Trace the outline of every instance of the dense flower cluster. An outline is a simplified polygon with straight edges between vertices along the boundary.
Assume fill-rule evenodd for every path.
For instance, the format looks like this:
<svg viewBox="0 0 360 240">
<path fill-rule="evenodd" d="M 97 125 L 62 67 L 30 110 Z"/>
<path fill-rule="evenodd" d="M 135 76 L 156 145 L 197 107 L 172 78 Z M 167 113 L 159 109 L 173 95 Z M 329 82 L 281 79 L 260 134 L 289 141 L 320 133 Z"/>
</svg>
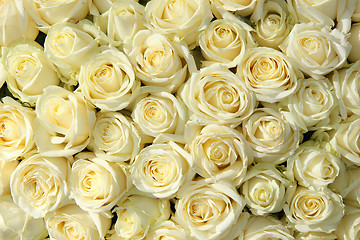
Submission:
<svg viewBox="0 0 360 240">
<path fill-rule="evenodd" d="M 359 239 L 360 233 L 360 79 L 360 0 L 148 0 L 66 0 L 60 1 L 0 0 L 0 88 L 0 239 L 42 240 L 47 239 L 125 240 L 155 239 L 196 240 L 312 239 L 343 240 Z"/>
</svg>

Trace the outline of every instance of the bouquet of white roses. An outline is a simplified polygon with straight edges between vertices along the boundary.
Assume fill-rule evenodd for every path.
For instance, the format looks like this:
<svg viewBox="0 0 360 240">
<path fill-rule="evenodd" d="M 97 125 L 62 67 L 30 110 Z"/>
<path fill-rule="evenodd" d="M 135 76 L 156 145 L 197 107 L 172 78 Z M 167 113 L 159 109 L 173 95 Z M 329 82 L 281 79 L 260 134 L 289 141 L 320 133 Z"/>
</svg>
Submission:
<svg viewBox="0 0 360 240">
<path fill-rule="evenodd" d="M 267 239 L 337 239 L 342 240 L 359 239 L 360 232 L 360 137 L 360 0 L 329 0 L 317 1 L 295 0 L 76 0 L 51 1 L 29 0 L 5 0 L 0 3 L 0 87 L 0 239 L 42 240 L 48 238 L 56 240 L 73 239 L 100 240 L 149 239 L 240 240 Z"/>
</svg>

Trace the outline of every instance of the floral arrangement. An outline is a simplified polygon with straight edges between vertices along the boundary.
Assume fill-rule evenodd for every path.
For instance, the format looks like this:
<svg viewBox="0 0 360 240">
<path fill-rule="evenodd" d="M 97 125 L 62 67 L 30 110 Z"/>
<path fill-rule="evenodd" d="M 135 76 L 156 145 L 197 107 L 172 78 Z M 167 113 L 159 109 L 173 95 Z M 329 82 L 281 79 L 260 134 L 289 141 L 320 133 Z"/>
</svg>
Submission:
<svg viewBox="0 0 360 240">
<path fill-rule="evenodd" d="M 0 239 L 84 239 L 88 240 L 153 239 L 238 240 L 269 239 L 336 239 L 343 240 L 358 239 L 360 235 L 360 85 L 360 0 L 326 0 L 318 1 L 296 0 L 74 0 L 52 1 L 28 0 L 5 0 L 0 2 L 0 44 L 1 48 L 0 79 Z"/>
</svg>

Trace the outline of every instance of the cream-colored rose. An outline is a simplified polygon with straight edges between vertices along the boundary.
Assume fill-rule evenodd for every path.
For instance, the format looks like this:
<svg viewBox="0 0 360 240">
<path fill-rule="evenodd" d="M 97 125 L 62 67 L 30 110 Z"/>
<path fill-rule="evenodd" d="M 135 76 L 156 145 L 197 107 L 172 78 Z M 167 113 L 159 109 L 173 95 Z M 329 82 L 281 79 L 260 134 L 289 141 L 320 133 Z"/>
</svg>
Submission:
<svg viewBox="0 0 360 240">
<path fill-rule="evenodd" d="M 190 232 L 191 238 L 199 240 L 207 239 L 210 240 L 218 240 L 233 239 L 238 236 L 245 226 L 249 215 L 242 213 L 245 203 L 243 199 L 239 194 L 231 183 L 224 181 L 217 181 L 215 182 L 204 179 L 202 180 L 187 182 L 187 184 L 182 187 L 178 194 L 178 199 L 175 206 L 175 215 L 174 220 Z"/>
<path fill-rule="evenodd" d="M 179 240 L 190 240 L 191 238 L 183 228 L 174 222 L 170 220 L 166 221 L 160 222 L 151 227 L 148 233 L 145 238 L 147 240 L 160 240 L 164 239 Z"/>
<path fill-rule="evenodd" d="M 256 7 L 260 9 L 256 11 L 251 15 L 250 20 L 254 22 L 255 24 L 254 38 L 259 45 L 279 49 L 279 45 L 283 42 L 290 32 L 295 23 L 295 20 L 291 13 L 289 12 L 288 5 L 284 0 L 269 0 L 261 4 Z"/>
<path fill-rule="evenodd" d="M 34 129 L 33 122 L 36 115 L 34 110 L 30 108 L 21 106 L 22 105 L 10 97 L 2 97 L 2 103 L 0 103 L 0 159 L 6 161 L 10 161 L 15 160 L 20 157 L 29 152 L 35 148 L 34 135 Z"/>
<path fill-rule="evenodd" d="M 27 214 L 12 201 L 11 195 L 5 195 L 0 197 L 0 239 L 13 240 L 19 239 L 24 240 L 31 240 L 44 239 L 48 234 L 45 223 L 43 219 L 35 219 Z"/>
<path fill-rule="evenodd" d="M 95 111 L 84 99 L 81 95 L 73 93 L 60 87 L 54 86 L 50 86 L 45 89 L 43 94 L 38 99 L 36 106 L 36 117 L 35 121 L 36 125 L 35 138 L 35 142 L 39 152 L 45 156 L 70 156 L 83 150 L 87 145 L 92 132 L 96 117 L 95 116 Z"/>
<path fill-rule="evenodd" d="M 124 42 L 129 40 L 140 30 L 145 29 L 143 22 L 143 15 L 145 10 L 144 6 L 133 0 L 124 0 L 120 1 L 114 1 L 108 11 L 100 16 L 94 18 L 94 23 L 100 27 L 107 35 L 112 40 Z"/>
<path fill-rule="evenodd" d="M 152 0 L 146 4 L 144 16 L 144 24 L 148 29 L 156 31 L 169 36 L 175 36 L 183 40 L 192 48 L 194 48 L 196 44 L 196 36 L 199 32 L 207 27 L 213 17 L 210 8 L 209 0 Z"/>
<path fill-rule="evenodd" d="M 2 51 L 2 62 L 3 62 L 8 74 L 3 71 L 2 76 L 7 75 L 6 80 L 8 88 L 14 96 L 18 98 L 22 101 L 34 106 L 38 97 L 42 94 L 43 89 L 51 85 L 59 85 L 60 80 L 57 74 L 57 70 L 44 52 L 43 47 L 34 41 L 22 41 L 11 45 L 7 48 L 3 46 Z"/>
<path fill-rule="evenodd" d="M 91 9 L 90 9 L 92 14 L 96 16 L 98 16 L 95 14 L 102 14 L 108 11 L 112 6 L 116 0 L 93 0 L 92 3 Z M 93 11 L 94 13 L 93 7 L 96 7 L 96 10 L 94 14 Z"/>
<path fill-rule="evenodd" d="M 196 124 L 187 131 L 194 135 L 186 142 L 189 142 L 188 148 L 194 160 L 194 170 L 201 176 L 205 178 L 213 178 L 217 180 L 227 180 L 231 182 L 237 187 L 243 180 L 247 171 L 248 166 L 253 162 L 252 152 L 242 134 L 236 130 L 227 126 L 211 124 L 205 126 L 198 125 Z"/>
<path fill-rule="evenodd" d="M 334 182 L 335 180 L 340 174 L 345 172 L 345 166 L 341 159 L 337 156 L 332 153 L 324 146 L 325 142 L 321 143 L 311 140 L 302 143 L 296 151 L 294 155 L 290 157 L 287 161 L 287 175 L 291 178 L 295 178 L 299 185 L 307 187 L 311 186 L 317 189 L 324 187 Z"/>
<path fill-rule="evenodd" d="M 186 44 L 177 41 L 173 41 L 166 37 L 165 35 L 147 30 L 143 30 L 136 33 L 131 42 L 125 45 L 125 52 L 128 54 L 129 58 L 133 65 L 136 72 L 136 76 L 141 79 L 144 84 L 148 86 L 161 87 L 162 91 L 175 92 L 178 88 L 186 79 L 188 74 L 196 71 L 195 61 Z"/>
<path fill-rule="evenodd" d="M 94 55 L 87 63 L 82 65 L 78 78 L 80 90 L 89 101 L 102 110 L 111 111 L 118 111 L 128 106 L 138 95 L 140 88 L 140 82 L 135 78 L 135 74 L 131 64 L 126 55 L 117 49 L 116 48 L 104 46 L 104 47 L 99 48 L 100 52 Z"/>
<path fill-rule="evenodd" d="M 5 46 L 16 40 L 21 39 L 30 39 L 34 40 L 40 31 L 36 28 L 36 24 L 32 18 L 25 12 L 25 8 L 23 2 L 24 1 L 12 0 L 5 0 L 0 2 L 0 46 Z"/>
<path fill-rule="evenodd" d="M 72 165 L 69 181 L 70 191 L 70 198 L 73 198 L 79 207 L 86 211 L 93 212 L 103 212 L 111 210 L 111 209 L 124 194 L 127 190 L 128 182 L 125 171 L 119 164 L 109 162 L 104 159 L 96 157 L 92 152 L 83 152 L 75 155 L 75 161 Z"/>
<path fill-rule="evenodd" d="M 336 69 L 340 68 L 346 61 L 350 51 L 351 47 L 344 34 L 336 29 L 333 29 L 329 26 L 318 23 L 310 22 L 312 23 L 304 23 L 295 25 L 285 41 L 280 47 L 283 52 L 289 57 L 291 58 L 298 68 L 306 74 L 316 79 L 323 77 L 320 75 L 325 75 Z"/>
<path fill-rule="evenodd" d="M 270 215 L 267 216 L 252 216 L 250 217 L 246 226 L 244 230 L 240 235 L 237 240 L 250 240 L 267 239 L 290 240 L 295 240 L 291 233 L 289 229 L 280 221 L 274 217 Z"/>
<path fill-rule="evenodd" d="M 106 160 L 114 162 L 124 162 L 129 160 L 133 161 L 135 157 L 143 147 L 143 144 L 141 140 L 141 136 L 132 119 L 118 112 L 111 112 L 101 111 L 98 112 L 92 136 L 87 147 L 95 153 L 97 157 L 106 159 Z"/>
<path fill-rule="evenodd" d="M 201 49 L 202 54 L 205 59 L 210 62 L 219 62 L 230 68 L 235 67 L 239 61 L 243 58 L 246 50 L 255 46 L 254 39 L 253 41 L 250 31 L 253 31 L 249 26 L 232 15 L 228 14 L 226 18 L 213 20 L 210 25 L 200 33 L 199 38 L 199 45 Z"/>
<path fill-rule="evenodd" d="M 221 18 L 220 17 L 224 11 L 236 12 L 238 14 L 245 17 L 251 15 L 254 11 L 257 4 L 261 4 L 264 0 L 210 0 L 213 13 L 217 18 Z"/>
<path fill-rule="evenodd" d="M 81 29 L 78 24 L 76 24 L 69 22 L 55 24 L 51 27 L 45 39 L 44 50 L 50 59 L 57 67 L 66 80 L 62 79 L 64 81 L 68 81 L 72 79 L 68 84 L 76 85 L 77 81 L 75 76 L 80 70 L 81 65 L 88 61 L 93 55 L 99 51 L 96 39 L 90 34 Z"/>
<path fill-rule="evenodd" d="M 257 47 L 247 51 L 243 59 L 237 66 L 237 73 L 241 79 L 245 82 L 246 87 L 255 93 L 258 100 L 261 101 L 272 103 L 282 100 L 295 92 L 298 87 L 298 79 L 304 77 L 296 68 L 288 57 L 278 50 L 266 47 Z"/>
<path fill-rule="evenodd" d="M 75 204 L 71 204 L 65 206 L 50 213 L 45 216 L 46 225 L 49 233 L 50 239 L 59 240 L 67 239 L 68 240 L 80 240 L 84 239 L 89 240 L 102 240 L 110 227 L 111 223 L 111 218 L 106 212 L 102 213 L 91 213 L 84 211 Z"/>
<path fill-rule="evenodd" d="M 340 222 L 337 229 L 334 232 L 337 237 L 338 240 L 353 240 L 357 239 L 360 235 L 360 211 L 357 210 L 357 211 L 349 213 L 346 214 Z"/>
<path fill-rule="evenodd" d="M 356 115 L 352 115 L 352 116 L 341 122 L 335 132 L 335 133 L 330 142 L 332 146 L 343 159 L 348 164 L 354 164 L 360 166 L 360 146 L 359 144 L 360 140 L 359 135 L 360 137 L 360 117 Z"/>
<path fill-rule="evenodd" d="M 7 162 L 9 161 L 0 160 L 0 196 L 3 196 L 7 194 L 10 194 L 10 177 L 12 173 L 15 170 L 19 163 L 19 161 L 13 161 Z"/>
<path fill-rule="evenodd" d="M 197 121 L 202 124 L 227 124 L 232 126 L 236 126 L 251 115 L 257 105 L 257 102 L 254 94 L 249 91 L 241 79 L 225 67 L 219 64 L 213 64 L 204 68 L 203 68 L 198 72 L 194 72 L 189 79 L 180 90 L 180 95 L 185 104 L 189 108 L 190 119 Z"/>
<path fill-rule="evenodd" d="M 326 129 L 331 128 L 336 124 L 340 122 L 338 103 L 332 83 L 326 78 L 317 79 L 309 78 L 307 79 L 301 79 L 299 82 L 299 89 L 292 95 L 280 103 L 280 105 L 286 105 L 289 111 L 288 116 L 295 124 L 300 129 L 305 132 L 310 130 L 311 131 L 321 128 L 325 128 Z"/>
<path fill-rule="evenodd" d="M 329 79 L 332 80 L 336 95 L 339 100 L 340 113 L 342 118 L 345 119 L 349 116 L 353 114 L 360 115 L 360 95 L 358 91 L 353 91 L 360 88 L 360 60 L 350 65 L 337 71 L 335 71 L 331 74 Z"/>
<path fill-rule="evenodd" d="M 352 47 L 350 53 L 348 57 L 348 60 L 351 62 L 355 62 L 359 60 L 360 60 L 360 51 L 359 47 L 360 41 L 360 23 L 356 23 L 351 25 L 350 34 L 349 32 L 350 36 L 348 39 L 348 40 Z"/>
<path fill-rule="evenodd" d="M 345 8 L 346 1 L 336 0 L 323 0 L 319 1 L 315 0 L 289 0 L 289 4 L 295 13 L 297 17 L 299 22 L 303 23 L 314 22 L 320 23 L 324 25 L 328 25 L 333 26 L 335 25 L 334 20 L 337 20 L 338 14 L 341 9 Z"/>
<path fill-rule="evenodd" d="M 305 188 L 307 187 L 297 186 L 290 190 L 294 193 L 289 193 L 284 206 L 284 210 L 289 226 L 293 227 L 300 232 L 310 232 L 310 231 L 330 233 L 336 229 L 344 214 L 344 205 L 341 196 L 333 192 L 329 189 L 325 187 L 316 191 L 313 187 Z"/>
<path fill-rule="evenodd" d="M 172 197 L 185 182 L 191 180 L 194 175 L 193 171 L 191 170 L 192 162 L 191 156 L 180 146 L 173 142 L 169 142 L 167 143 L 159 143 L 150 145 L 146 147 L 136 156 L 135 160 L 130 167 L 131 178 L 136 188 L 144 192 L 149 193 L 158 198 L 167 198 Z"/>
<path fill-rule="evenodd" d="M 271 163 L 259 163 L 251 167 L 250 167 L 245 177 L 240 189 L 240 193 L 244 195 L 247 206 L 248 206 L 253 214 L 258 215 L 265 215 L 269 213 L 275 213 L 281 211 L 285 201 L 285 197 L 284 199 L 286 189 L 289 184 L 288 180 L 285 177 L 280 171 L 276 169 L 275 165 Z"/>
<path fill-rule="evenodd" d="M 85 18 L 89 12 L 90 8 L 91 0 L 61 0 L 57 1 L 35 0 L 23 0 L 26 9 L 30 16 L 34 19 L 38 26 L 43 27 L 45 31 L 50 24 L 51 25 L 62 22 L 66 22 L 70 20 L 81 20 Z"/>
<path fill-rule="evenodd" d="M 269 108 L 258 108 L 248 119 L 243 122 L 239 129 L 243 134 L 249 145 L 252 148 L 255 162 L 268 162 L 276 164 L 280 164 L 293 154 L 298 146 L 301 139 L 301 134 L 296 126 L 288 121 L 282 113 Z"/>
<path fill-rule="evenodd" d="M 110 231 L 110 235 L 107 239 L 111 240 L 136 239 L 143 239 L 148 233 L 150 228 L 155 224 L 169 219 L 171 213 L 169 200 L 165 200 L 157 199 L 150 197 L 139 195 L 132 195 L 119 202 L 117 207 L 113 210 L 116 212 L 117 218 L 116 223 L 115 221 L 114 229 Z"/>
<path fill-rule="evenodd" d="M 142 131 L 144 133 L 155 138 L 161 134 L 171 134 L 182 135 L 184 131 L 186 120 L 187 122 L 187 112 L 185 107 L 183 103 L 177 98 L 173 94 L 166 92 L 151 92 L 147 97 L 139 96 L 134 105 L 135 106 L 132 112 L 132 116 L 133 120 Z"/>
<path fill-rule="evenodd" d="M 68 159 L 63 157 L 50 158 L 42 156 L 38 154 L 35 154 L 23 160 L 22 160 L 11 175 L 10 184 L 11 194 L 15 203 L 24 211 L 31 216 L 35 218 L 42 218 L 48 213 L 64 205 L 68 200 L 69 194 L 68 179 L 68 175 L 70 171 L 70 163 Z"/>
</svg>

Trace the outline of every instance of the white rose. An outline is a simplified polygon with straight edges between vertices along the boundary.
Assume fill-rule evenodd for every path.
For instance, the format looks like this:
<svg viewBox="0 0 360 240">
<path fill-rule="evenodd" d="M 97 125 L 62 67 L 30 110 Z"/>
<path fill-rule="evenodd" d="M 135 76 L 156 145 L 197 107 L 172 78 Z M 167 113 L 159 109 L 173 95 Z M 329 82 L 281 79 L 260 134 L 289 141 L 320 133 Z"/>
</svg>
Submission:
<svg viewBox="0 0 360 240">
<path fill-rule="evenodd" d="M 202 124 L 209 124 L 213 123 L 218 124 L 229 124 L 232 126 L 236 126 L 252 114 L 257 104 L 255 96 L 247 88 L 241 79 L 225 67 L 219 64 L 213 64 L 204 68 L 203 68 L 198 72 L 194 72 L 189 79 L 180 90 L 180 95 L 185 104 L 189 108 L 190 119 L 200 122 Z"/>
<path fill-rule="evenodd" d="M 254 40 L 253 40 L 250 32 L 252 29 L 247 25 L 232 15 L 229 15 L 233 17 L 228 17 L 221 19 L 217 19 L 211 22 L 209 26 L 200 33 L 199 38 L 199 45 L 201 49 L 202 54 L 205 59 L 210 62 L 219 62 L 230 68 L 236 66 L 238 62 L 242 59 L 244 55 L 246 50 L 255 46 Z"/>
<path fill-rule="evenodd" d="M 244 195 L 246 203 L 250 209 L 253 214 L 258 215 L 264 215 L 270 213 L 275 213 L 281 211 L 285 201 L 285 194 L 286 188 L 289 184 L 288 180 L 285 177 L 280 171 L 276 169 L 275 165 L 271 163 L 259 163 L 251 167 L 250 167 L 245 177 L 240 189 L 240 193 Z"/>
<path fill-rule="evenodd" d="M 114 229 L 110 231 L 111 235 L 108 239 L 111 240 L 134 239 L 142 239 L 148 234 L 149 230 L 155 223 L 164 221 L 169 219 L 171 213 L 169 200 L 165 200 L 157 199 L 140 195 L 131 195 L 118 203 L 118 206 L 114 210 L 115 213 L 116 211 L 117 219 L 115 223 Z"/>
<path fill-rule="evenodd" d="M 44 50 L 50 59 L 57 67 L 63 76 L 67 79 L 71 79 L 76 82 L 70 82 L 70 84 L 76 85 L 78 80 L 74 80 L 76 73 L 78 73 L 82 64 L 91 58 L 91 56 L 99 51 L 97 42 L 95 38 L 90 34 L 84 31 L 79 27 L 79 23 L 77 24 L 67 22 L 55 24 L 51 27 L 45 39 L 44 46 Z M 67 80 L 61 79 L 65 82 Z"/>
<path fill-rule="evenodd" d="M 125 0 L 121 1 L 114 1 L 108 11 L 100 16 L 94 18 L 95 24 L 99 26 L 107 35 L 112 40 L 124 42 L 131 39 L 138 31 L 145 28 L 143 24 L 143 15 L 145 10 L 144 6 L 133 0 Z"/>
<path fill-rule="evenodd" d="M 356 23 L 351 25 L 350 34 L 349 32 L 350 36 L 348 39 L 348 40 L 352 47 L 349 54 L 348 59 L 351 62 L 355 62 L 359 60 L 360 60 L 359 54 L 360 52 L 359 46 L 360 40 L 360 23 Z"/>
<path fill-rule="evenodd" d="M 297 127 L 288 121 L 283 114 L 272 109 L 268 108 L 258 108 L 248 119 L 243 122 L 239 130 L 243 134 L 249 145 L 252 148 L 255 162 L 270 162 L 275 164 L 279 164 L 285 161 L 288 157 L 292 155 L 298 146 L 301 138 L 301 135 Z"/>
<path fill-rule="evenodd" d="M 35 148 L 34 133 L 34 129 L 33 122 L 36 115 L 34 110 L 30 108 L 21 106 L 22 105 L 10 97 L 3 97 L 0 106 L 0 159 L 6 161 L 11 161 L 21 157 Z"/>
<path fill-rule="evenodd" d="M 179 240 L 190 240 L 191 238 L 183 228 L 174 222 L 170 220 L 166 221 L 160 222 L 151 227 L 148 233 L 145 238 L 147 240 L 160 240 L 164 239 Z"/>
<path fill-rule="evenodd" d="M 10 177 L 13 171 L 15 170 L 19 163 L 19 161 L 12 161 L 8 162 L 3 160 L 0 160 L 0 196 L 3 196 L 10 193 Z"/>
<path fill-rule="evenodd" d="M 79 88 L 86 98 L 97 107 L 103 110 L 110 111 L 115 111 L 120 110 L 128 106 L 138 95 L 140 88 L 140 82 L 136 80 L 134 71 L 130 62 L 124 53 L 115 48 L 109 47 L 99 47 L 100 53 L 94 55 L 86 64 L 82 65 L 78 78 L 79 84 Z"/>
<path fill-rule="evenodd" d="M 4 46 L 9 44 L 14 41 L 20 39 L 35 39 L 40 31 L 36 28 L 36 24 L 32 18 L 25 12 L 25 8 L 22 1 L 14 0 L 9 0 L 0 2 L 0 46 Z"/>
<path fill-rule="evenodd" d="M 65 206 L 50 213 L 45 216 L 46 225 L 49 232 L 50 238 L 54 240 L 61 240 L 65 239 L 70 240 L 79 240 L 83 239 L 90 240 L 103 240 L 106 233 L 110 227 L 111 223 L 111 218 L 105 213 L 91 213 L 84 211 L 75 204 L 71 204 Z"/>
<path fill-rule="evenodd" d="M 50 86 L 45 89 L 43 94 L 38 99 L 36 106 L 36 118 L 35 120 L 37 127 L 35 134 L 35 142 L 39 152 L 45 156 L 69 156 L 81 151 L 86 147 L 89 141 L 89 137 L 93 128 L 95 121 L 95 110 L 87 104 L 85 100 L 80 96 L 57 86 Z"/>
<path fill-rule="evenodd" d="M 43 157 L 39 154 L 35 154 L 21 161 L 11 176 L 10 184 L 11 194 L 15 203 L 25 212 L 35 218 L 40 218 L 44 217 L 46 213 L 53 211 L 63 205 L 68 201 L 69 189 L 67 184 L 68 180 L 68 175 L 70 171 L 70 163 L 68 159 L 63 157 L 51 158 Z"/>
<path fill-rule="evenodd" d="M 280 102 L 280 105 L 286 105 L 289 111 L 288 117 L 295 123 L 295 125 L 305 132 L 310 130 L 311 131 L 321 128 L 329 128 L 341 121 L 339 116 L 338 118 L 339 109 L 338 111 L 338 103 L 333 86 L 327 78 L 315 79 L 309 78 L 307 79 L 303 79 L 299 81 L 299 89 L 282 102 Z"/>
<path fill-rule="evenodd" d="M 356 212 L 347 213 L 340 222 L 337 229 L 334 232 L 337 237 L 338 240 L 354 240 L 359 237 L 360 231 L 360 211 L 354 211 Z"/>
<path fill-rule="evenodd" d="M 295 240 L 336 240 L 337 238 L 335 234 L 333 233 L 315 232 L 310 232 L 304 233 L 298 232 L 294 234 L 295 238 Z"/>
<path fill-rule="evenodd" d="M 180 85 L 185 81 L 188 74 L 196 70 L 195 61 L 186 44 L 168 39 L 165 35 L 147 30 L 143 30 L 136 33 L 131 42 L 125 45 L 125 49 L 133 65 L 136 72 L 136 76 L 141 79 L 145 85 L 150 86 L 161 87 L 164 91 L 175 92 Z"/>
<path fill-rule="evenodd" d="M 304 23 L 295 25 L 285 41 L 280 47 L 284 53 L 294 61 L 299 69 L 310 76 L 317 79 L 321 77 L 321 75 L 325 75 L 336 69 L 340 68 L 346 61 L 350 51 L 351 47 L 344 34 L 336 29 L 331 29 L 330 26 L 326 26 L 322 24 L 311 22 L 313 23 Z"/>
<path fill-rule="evenodd" d="M 209 0 L 152 0 L 146 4 L 144 16 L 144 24 L 148 29 L 158 31 L 163 34 L 170 36 L 176 36 L 187 43 L 191 49 L 195 47 L 197 33 L 207 27 L 213 17 L 210 8 Z"/>
<path fill-rule="evenodd" d="M 49 1 L 28 0 L 24 0 L 24 5 L 26 9 L 30 16 L 34 19 L 38 26 L 45 27 L 43 30 L 46 30 L 48 26 L 53 24 L 62 22 L 66 22 L 70 20 L 81 20 L 85 18 L 89 12 L 90 8 L 91 0 L 71 0 Z"/>
<path fill-rule="evenodd" d="M 303 77 L 301 73 L 293 65 L 290 59 L 280 51 L 266 47 L 256 47 L 258 48 L 253 48 L 247 51 L 243 59 L 237 66 L 237 73 L 242 80 L 244 81 L 247 88 L 255 93 L 258 100 L 271 103 L 279 101 L 294 93 L 298 87 L 298 79 Z"/>
<path fill-rule="evenodd" d="M 336 131 L 330 142 L 332 146 L 341 156 L 345 160 L 347 164 L 354 164 L 360 166 L 360 149 L 359 144 L 360 138 L 359 140 L 360 130 L 360 117 L 356 115 L 352 115 L 352 116 L 341 122 Z"/>
<path fill-rule="evenodd" d="M 331 79 L 334 87 L 336 95 L 339 100 L 340 113 L 343 119 L 344 119 L 353 114 L 360 115 L 360 96 L 359 92 L 353 90 L 360 88 L 360 60 L 346 67 L 339 70 L 333 72 L 333 74 L 330 74 L 330 81 Z"/>
<path fill-rule="evenodd" d="M 292 188 L 293 193 L 289 193 L 286 200 L 287 202 L 284 206 L 284 211 L 289 225 L 293 227 L 300 232 L 307 232 L 312 231 L 329 233 L 335 230 L 337 227 L 344 214 L 344 205 L 341 196 L 332 192 L 331 190 L 326 187 L 316 191 L 312 186 L 308 188 L 300 186 Z"/>
<path fill-rule="evenodd" d="M 189 141 L 188 147 L 194 160 L 194 170 L 201 176 L 205 178 L 213 178 L 219 180 L 227 180 L 231 182 L 237 187 L 243 180 L 247 171 L 248 166 L 253 162 L 252 152 L 242 134 L 236 130 L 227 126 L 209 124 L 204 127 L 200 125 L 196 125 L 188 131 L 191 132 L 195 135 Z"/>
<path fill-rule="evenodd" d="M 316 22 L 321 24 L 326 25 L 334 26 L 334 22 L 337 18 L 339 10 L 343 9 L 346 5 L 346 1 L 336 0 L 311 1 L 306 0 L 292 0 L 288 3 L 295 12 L 299 22 Z"/>
<path fill-rule="evenodd" d="M 166 92 L 152 92 L 146 97 L 141 96 L 136 100 L 134 108 L 132 112 L 132 116 L 133 120 L 142 131 L 144 133 L 150 136 L 155 137 L 161 134 L 174 134 L 179 135 L 183 134 L 185 126 L 187 119 L 187 113 L 186 109 L 184 105 L 180 100 L 170 93 Z"/>
<path fill-rule="evenodd" d="M 295 19 L 294 18 L 289 11 L 287 3 L 283 0 L 269 0 L 261 4 L 256 7 L 260 9 L 256 11 L 251 15 L 250 20 L 254 22 L 255 24 L 254 38 L 259 45 L 279 49 L 279 45 L 283 42 L 290 32 L 295 23 Z"/>
<path fill-rule="evenodd" d="M 7 71 L 8 75 L 6 79 L 7 85 L 12 94 L 23 102 L 27 102 L 32 106 L 34 106 L 38 97 L 42 94 L 43 89 L 51 85 L 57 85 L 61 82 L 57 75 L 57 70 L 47 56 L 43 51 L 43 47 L 34 41 L 23 41 L 11 45 L 7 48 L 3 46 L 2 51 L 2 61 Z"/>
<path fill-rule="evenodd" d="M 287 161 L 287 173 L 291 178 L 295 178 L 299 185 L 307 187 L 312 186 L 317 189 L 324 187 L 334 182 L 337 177 L 342 173 L 345 172 L 345 166 L 341 159 L 326 149 L 323 145 L 325 143 L 321 143 L 311 140 L 302 143 L 293 155 Z"/>
<path fill-rule="evenodd" d="M 291 234 L 289 229 L 280 221 L 270 215 L 268 216 L 252 216 L 250 217 L 246 226 L 244 230 L 240 235 L 237 240 L 250 240 L 267 239 L 290 240 L 294 240 L 294 238 Z"/>
<path fill-rule="evenodd" d="M 248 215 L 242 213 L 245 203 L 243 199 L 236 190 L 234 186 L 228 182 L 224 181 L 219 181 L 213 182 L 205 179 L 203 180 L 189 182 L 181 188 L 178 194 L 178 200 L 175 206 L 175 215 L 174 220 L 180 224 L 185 229 L 189 230 L 192 238 L 200 240 L 206 239 L 210 240 L 233 239 L 238 236 L 245 226 L 247 221 Z"/>
<path fill-rule="evenodd" d="M 70 198 L 74 199 L 78 206 L 87 211 L 92 212 L 100 212 L 109 211 L 123 195 L 127 191 L 128 185 L 128 181 L 125 173 L 121 166 L 116 163 L 109 162 L 104 159 L 98 158 L 91 152 L 82 152 L 75 156 L 75 161 L 72 165 L 69 181 L 70 189 Z"/>
<path fill-rule="evenodd" d="M 102 111 L 98 112 L 93 132 L 93 134 L 87 147 L 95 153 L 97 157 L 106 159 L 113 162 L 124 162 L 129 160 L 133 161 L 135 157 L 143 147 L 140 134 L 131 118 L 125 116 L 118 112 L 111 112 Z"/>
<path fill-rule="evenodd" d="M 218 19 L 224 11 L 225 11 L 235 12 L 242 16 L 247 16 L 251 15 L 254 11 L 257 4 L 261 4 L 264 0 L 210 0 L 213 13 Z"/>
<path fill-rule="evenodd" d="M 11 195 L 0 196 L 0 239 L 12 239 L 31 240 L 44 239 L 48 234 L 45 223 L 43 219 L 35 219 L 27 214 L 12 201 Z"/>
<path fill-rule="evenodd" d="M 182 184 L 191 179 L 194 175 L 190 168 L 192 165 L 192 160 L 190 155 L 180 146 L 173 142 L 159 144 L 153 144 L 146 147 L 136 156 L 135 160 L 130 167 L 131 177 L 134 184 L 138 189 L 144 192 L 149 193 L 158 198 L 166 198 L 174 196 Z"/>
</svg>

